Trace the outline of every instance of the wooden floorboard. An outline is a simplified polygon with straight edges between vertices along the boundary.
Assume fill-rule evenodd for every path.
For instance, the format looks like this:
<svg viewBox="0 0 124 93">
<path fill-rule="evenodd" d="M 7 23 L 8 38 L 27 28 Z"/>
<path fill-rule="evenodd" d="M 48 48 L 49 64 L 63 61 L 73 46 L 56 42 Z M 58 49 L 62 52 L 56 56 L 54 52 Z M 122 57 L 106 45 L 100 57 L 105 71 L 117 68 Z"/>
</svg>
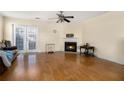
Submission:
<svg viewBox="0 0 124 93">
<path fill-rule="evenodd" d="M 22 80 L 26 81 L 29 80 L 51 80 L 49 81 L 58 80 L 68 80 L 72 81 L 79 80 L 101 80 L 124 80 L 124 65 L 122 65 L 112 62 L 94 57 L 92 57 L 80 56 L 79 54 L 67 53 L 62 52 L 58 52 L 53 54 L 40 53 L 24 54 L 20 54 L 17 58 L 10 69 L 9 67 L 4 73 L 0 75 L 0 80 L 13 80 L 11 81 Z"/>
</svg>

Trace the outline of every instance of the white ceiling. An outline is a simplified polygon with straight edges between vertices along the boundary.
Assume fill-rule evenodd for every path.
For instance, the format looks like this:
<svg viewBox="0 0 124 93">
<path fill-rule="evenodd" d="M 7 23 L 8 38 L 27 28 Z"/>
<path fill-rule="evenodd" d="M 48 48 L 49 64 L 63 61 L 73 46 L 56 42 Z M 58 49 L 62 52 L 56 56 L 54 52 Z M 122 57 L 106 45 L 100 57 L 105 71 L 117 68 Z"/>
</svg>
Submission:
<svg viewBox="0 0 124 93">
<path fill-rule="evenodd" d="M 57 18 L 57 17 L 56 13 L 60 13 L 57 11 L 0 11 L 0 14 L 4 16 L 15 18 L 28 19 L 35 20 L 36 17 L 39 17 L 40 19 L 41 20 L 48 21 L 50 17 L 51 18 Z M 103 11 L 64 11 L 64 15 L 69 16 L 74 16 L 74 19 L 69 19 L 72 21 L 83 21 L 93 17 L 101 15 L 107 12 Z M 52 21 L 51 19 L 50 21 Z"/>
</svg>

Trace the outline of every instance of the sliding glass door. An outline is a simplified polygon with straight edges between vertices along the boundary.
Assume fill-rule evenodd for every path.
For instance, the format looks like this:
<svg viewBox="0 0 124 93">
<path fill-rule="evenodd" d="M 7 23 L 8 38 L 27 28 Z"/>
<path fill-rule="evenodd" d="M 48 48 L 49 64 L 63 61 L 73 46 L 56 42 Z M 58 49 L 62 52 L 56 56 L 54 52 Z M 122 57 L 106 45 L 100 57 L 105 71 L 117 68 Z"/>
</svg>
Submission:
<svg viewBox="0 0 124 93">
<path fill-rule="evenodd" d="M 27 52 L 36 52 L 37 46 L 37 36 L 38 28 L 35 26 L 21 25 L 13 25 L 14 31 L 13 30 L 14 34 L 14 43 L 20 51 Z"/>
</svg>

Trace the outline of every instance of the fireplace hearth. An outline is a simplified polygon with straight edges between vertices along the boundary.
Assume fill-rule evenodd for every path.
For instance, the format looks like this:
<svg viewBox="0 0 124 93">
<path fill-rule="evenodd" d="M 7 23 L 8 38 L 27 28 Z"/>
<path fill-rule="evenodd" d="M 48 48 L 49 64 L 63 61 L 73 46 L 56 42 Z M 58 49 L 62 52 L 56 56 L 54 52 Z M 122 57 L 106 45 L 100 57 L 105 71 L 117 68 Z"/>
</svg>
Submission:
<svg viewBox="0 0 124 93">
<path fill-rule="evenodd" d="M 70 52 L 77 52 L 77 42 L 65 42 L 65 51 Z"/>
</svg>

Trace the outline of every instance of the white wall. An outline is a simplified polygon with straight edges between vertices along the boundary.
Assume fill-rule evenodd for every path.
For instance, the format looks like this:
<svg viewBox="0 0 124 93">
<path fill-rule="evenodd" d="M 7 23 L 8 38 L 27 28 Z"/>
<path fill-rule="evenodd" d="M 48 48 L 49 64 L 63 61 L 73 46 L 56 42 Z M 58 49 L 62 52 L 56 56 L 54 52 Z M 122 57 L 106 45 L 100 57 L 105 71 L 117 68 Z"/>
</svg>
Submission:
<svg viewBox="0 0 124 93">
<path fill-rule="evenodd" d="M 124 12 L 110 12 L 105 14 L 101 16 L 100 16 L 90 19 L 89 20 L 85 22 L 85 29 L 84 27 L 85 31 L 84 30 L 83 34 L 84 32 L 85 42 L 87 42 L 96 47 L 96 55 L 101 58 L 107 59 L 112 61 L 115 62 L 122 64 L 124 64 Z"/>
<path fill-rule="evenodd" d="M 8 18 L 6 17 L 4 21 L 4 25 L 5 33 L 4 35 L 5 39 L 13 41 L 12 40 L 12 24 L 16 24 L 31 25 L 37 25 L 39 29 L 38 38 L 38 51 L 41 52 L 45 52 L 45 44 L 48 43 L 55 43 L 56 45 L 56 51 L 63 51 L 64 49 L 64 39 L 66 35 L 66 33 L 74 33 L 76 38 L 79 40 L 77 40 L 79 45 L 82 41 L 82 28 L 81 24 L 74 23 L 76 24 L 70 23 L 71 24 L 66 23 L 58 24 L 54 22 L 37 21 L 29 20 L 18 19 L 12 18 Z M 56 30 L 56 33 L 53 32 L 53 30 Z"/>
<path fill-rule="evenodd" d="M 78 46 L 83 44 L 87 42 L 96 47 L 96 51 L 95 52 L 98 57 L 106 59 L 119 63 L 124 64 L 124 12 L 109 12 L 105 14 L 94 18 L 93 18 L 81 23 L 71 23 L 67 24 L 67 23 L 58 24 L 54 22 L 35 21 L 31 20 L 26 20 L 11 18 L 5 18 L 4 25 L 5 39 L 12 40 L 12 24 L 22 24 L 33 25 L 37 25 L 39 29 L 38 40 L 38 51 L 43 52 L 45 51 L 45 44 L 48 43 L 55 43 L 56 45 L 56 51 L 64 51 L 64 43 L 65 39 L 64 39 L 67 33 L 74 33 L 75 37 L 76 39 L 77 37 Z M 56 33 L 53 33 L 53 30 L 56 30 Z"/>
<path fill-rule="evenodd" d="M 0 16 L 0 42 L 3 38 L 3 16 Z"/>
</svg>

